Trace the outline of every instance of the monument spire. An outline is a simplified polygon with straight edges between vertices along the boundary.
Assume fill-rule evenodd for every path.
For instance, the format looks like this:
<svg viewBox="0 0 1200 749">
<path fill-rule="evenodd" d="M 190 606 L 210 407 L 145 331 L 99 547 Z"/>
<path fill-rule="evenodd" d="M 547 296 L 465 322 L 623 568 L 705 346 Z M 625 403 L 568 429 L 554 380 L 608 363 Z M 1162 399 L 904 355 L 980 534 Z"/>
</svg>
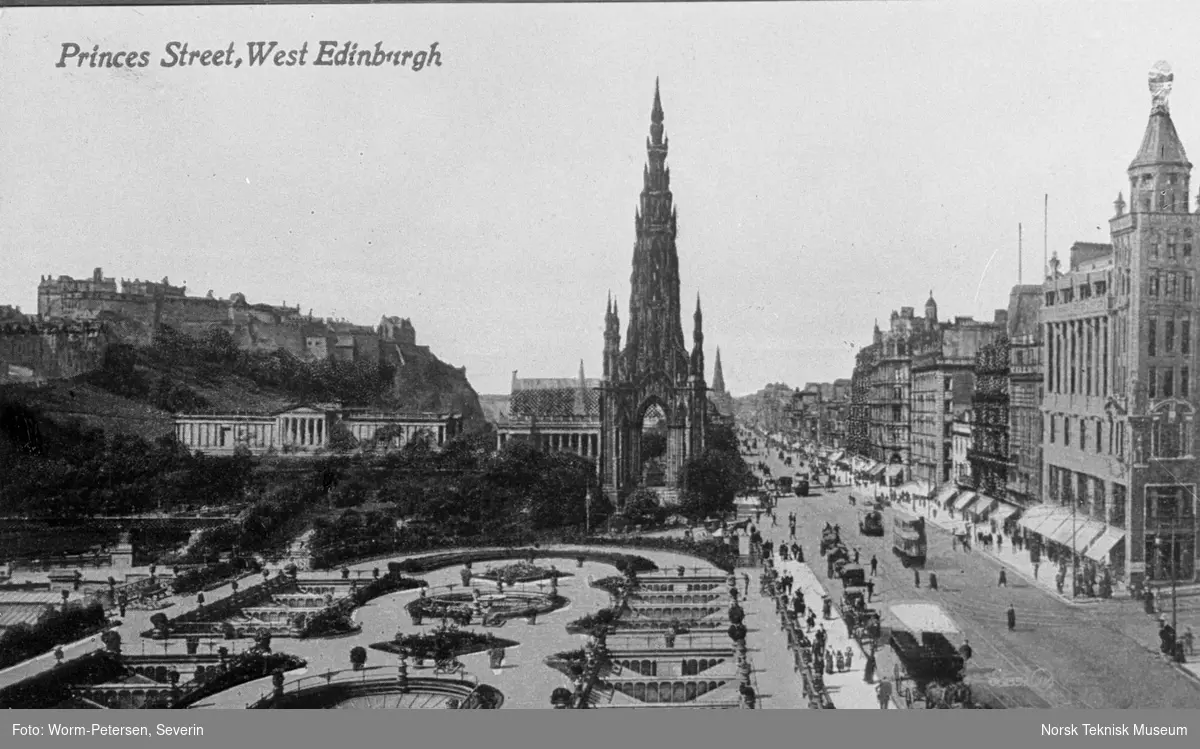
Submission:
<svg viewBox="0 0 1200 749">
<path fill-rule="evenodd" d="M 719 393 L 725 393 L 725 386 L 723 374 L 723 370 L 721 360 L 720 348 L 717 346 L 715 355 L 714 376 L 712 388 Z"/>
</svg>

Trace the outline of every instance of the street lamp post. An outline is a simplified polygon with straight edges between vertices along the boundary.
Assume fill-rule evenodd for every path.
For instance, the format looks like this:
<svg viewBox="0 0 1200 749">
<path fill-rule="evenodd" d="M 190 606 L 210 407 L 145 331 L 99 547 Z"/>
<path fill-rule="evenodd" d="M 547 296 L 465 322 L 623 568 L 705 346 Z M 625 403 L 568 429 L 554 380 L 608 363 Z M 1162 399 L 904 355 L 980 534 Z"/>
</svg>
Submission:
<svg viewBox="0 0 1200 749">
<path fill-rule="evenodd" d="M 1076 535 L 1077 531 L 1076 522 L 1076 510 L 1079 499 L 1073 498 L 1072 503 L 1072 582 L 1072 597 L 1077 597 L 1078 593 L 1079 578 L 1078 571 L 1078 558 L 1076 546 Z"/>
<path fill-rule="evenodd" d="M 1169 561 L 1172 605 L 1172 616 L 1171 620 L 1172 634 L 1171 651 L 1169 655 L 1171 659 L 1175 657 L 1176 644 L 1178 640 L 1177 627 L 1177 593 L 1175 567 L 1176 545 L 1172 544 L 1172 553 Z M 1166 561 L 1161 537 L 1157 535 L 1154 538 L 1160 569 Z"/>
</svg>

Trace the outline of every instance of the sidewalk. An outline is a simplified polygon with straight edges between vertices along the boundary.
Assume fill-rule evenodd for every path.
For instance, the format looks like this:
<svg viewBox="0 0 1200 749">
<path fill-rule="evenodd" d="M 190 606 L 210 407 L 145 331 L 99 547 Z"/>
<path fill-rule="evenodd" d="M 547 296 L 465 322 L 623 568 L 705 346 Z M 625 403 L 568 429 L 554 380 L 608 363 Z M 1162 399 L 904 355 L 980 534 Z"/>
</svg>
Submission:
<svg viewBox="0 0 1200 749">
<path fill-rule="evenodd" d="M 781 574 L 789 574 L 794 578 L 793 593 L 803 591 L 806 608 L 814 609 L 817 615 L 817 627 L 824 625 L 827 635 L 827 649 L 836 652 L 844 652 L 849 648 L 853 654 L 852 668 L 844 672 L 826 672 L 823 677 L 829 694 L 837 709 L 879 709 L 874 683 L 864 682 L 866 657 L 858 643 L 850 634 L 835 604 L 832 608 L 830 620 L 822 619 L 822 597 L 827 594 L 819 580 L 806 563 L 799 563 L 790 558 L 785 561 L 776 561 L 776 566 Z M 811 637 L 816 630 L 806 630 L 806 634 Z"/>
<path fill-rule="evenodd" d="M 794 658 L 787 645 L 786 635 L 781 629 L 774 602 L 759 592 L 760 571 L 756 570 L 738 569 L 739 594 L 745 590 L 739 575 L 749 572 L 751 579 L 749 595 L 740 599 L 746 618 L 745 623 L 748 629 L 746 637 L 750 660 L 753 669 L 754 689 L 758 692 L 760 709 L 808 709 L 808 700 L 804 696 L 800 681 L 793 668 Z"/>
</svg>

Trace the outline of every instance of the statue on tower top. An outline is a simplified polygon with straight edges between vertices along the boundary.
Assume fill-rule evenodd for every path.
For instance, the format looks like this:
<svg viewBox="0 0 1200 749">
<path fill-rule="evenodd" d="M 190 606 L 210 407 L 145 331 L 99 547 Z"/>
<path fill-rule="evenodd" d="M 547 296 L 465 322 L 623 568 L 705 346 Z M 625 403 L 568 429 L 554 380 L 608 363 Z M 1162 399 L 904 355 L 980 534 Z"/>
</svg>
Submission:
<svg viewBox="0 0 1200 749">
<path fill-rule="evenodd" d="M 1169 112 L 1168 99 L 1173 86 L 1173 73 L 1170 65 L 1164 61 L 1158 61 L 1152 67 L 1149 73 L 1148 80 L 1149 89 L 1152 95 L 1152 112 L 1161 111 L 1165 113 Z"/>
</svg>

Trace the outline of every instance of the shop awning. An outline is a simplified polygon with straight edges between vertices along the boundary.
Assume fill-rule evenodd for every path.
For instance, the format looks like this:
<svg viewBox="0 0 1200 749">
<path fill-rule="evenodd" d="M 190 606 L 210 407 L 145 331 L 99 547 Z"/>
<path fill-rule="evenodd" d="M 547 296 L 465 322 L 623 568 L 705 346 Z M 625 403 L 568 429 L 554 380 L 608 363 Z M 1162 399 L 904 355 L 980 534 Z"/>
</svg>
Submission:
<svg viewBox="0 0 1200 749">
<path fill-rule="evenodd" d="M 1125 533 L 1118 529 L 1109 527 L 1084 551 L 1084 555 L 1098 562 L 1107 562 L 1113 549 L 1124 540 Z"/>
<path fill-rule="evenodd" d="M 963 490 L 955 500 L 952 508 L 957 511 L 961 511 L 978 497 L 978 495 L 971 491 Z"/>
<path fill-rule="evenodd" d="M 939 606 L 935 604 L 915 603 L 894 604 L 888 608 L 892 614 L 908 630 L 914 632 L 936 632 L 946 634 L 958 634 L 960 631 L 950 616 Z"/>
<path fill-rule="evenodd" d="M 973 505 L 969 507 L 969 512 L 974 515 L 981 517 L 985 517 L 995 509 L 999 505 L 999 500 L 983 494 L 979 494 L 978 499 Z"/>
<path fill-rule="evenodd" d="M 1069 516 L 1053 533 L 1050 539 L 1055 542 L 1079 551 L 1083 550 L 1104 531 L 1104 525 L 1077 513 L 1073 519 Z"/>
<path fill-rule="evenodd" d="M 1025 510 L 1022 518 L 1018 521 L 1018 525 L 1028 531 L 1033 532 L 1043 523 L 1054 510 L 1053 506 L 1040 505 L 1036 505 Z"/>
<path fill-rule="evenodd" d="M 867 471 L 868 477 L 874 477 L 878 476 L 882 474 L 886 467 L 882 464 L 878 464 L 873 467 Z"/>
<path fill-rule="evenodd" d="M 912 495 L 923 498 L 927 498 L 930 493 L 930 487 L 927 483 L 920 481 L 910 481 L 899 487 L 899 491 L 906 492 Z"/>
<path fill-rule="evenodd" d="M 843 451 L 837 451 L 830 456 L 829 459 L 832 462 L 837 462 L 842 460 L 845 455 Z"/>
<path fill-rule="evenodd" d="M 1065 524 L 1070 522 L 1071 514 L 1069 510 L 1065 510 L 1060 507 L 1055 507 L 1053 511 L 1047 515 L 1039 525 L 1032 531 L 1048 540 L 1053 540 L 1054 534 Z"/>
<path fill-rule="evenodd" d="M 887 478 L 891 479 L 902 474 L 905 466 L 898 464 L 893 464 L 887 467 L 886 474 Z"/>
<path fill-rule="evenodd" d="M 959 492 L 957 486 L 952 485 L 948 485 L 943 487 L 935 499 L 937 505 L 944 508 L 948 506 L 957 496 Z"/>
<path fill-rule="evenodd" d="M 990 519 L 994 521 L 998 524 L 1002 524 L 1015 514 L 1021 511 L 1020 507 L 1001 501 L 998 506 L 991 514 Z"/>
</svg>

